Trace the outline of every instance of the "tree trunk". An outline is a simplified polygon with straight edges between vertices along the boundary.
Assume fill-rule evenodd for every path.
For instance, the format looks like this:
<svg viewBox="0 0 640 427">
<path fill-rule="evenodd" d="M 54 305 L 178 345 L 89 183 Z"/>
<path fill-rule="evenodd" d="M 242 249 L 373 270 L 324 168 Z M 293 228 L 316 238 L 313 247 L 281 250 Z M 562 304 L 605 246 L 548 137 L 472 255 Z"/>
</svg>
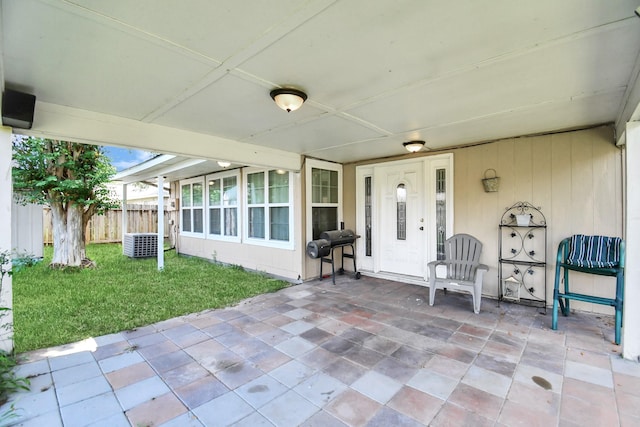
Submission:
<svg viewBox="0 0 640 427">
<path fill-rule="evenodd" d="M 53 255 L 51 266 L 56 268 L 73 267 L 79 267 L 83 265 L 83 261 L 86 259 L 85 242 L 84 236 L 85 232 L 85 224 L 83 218 L 84 209 L 81 205 L 70 203 L 66 205 L 58 202 L 51 202 L 53 241 Z"/>
</svg>

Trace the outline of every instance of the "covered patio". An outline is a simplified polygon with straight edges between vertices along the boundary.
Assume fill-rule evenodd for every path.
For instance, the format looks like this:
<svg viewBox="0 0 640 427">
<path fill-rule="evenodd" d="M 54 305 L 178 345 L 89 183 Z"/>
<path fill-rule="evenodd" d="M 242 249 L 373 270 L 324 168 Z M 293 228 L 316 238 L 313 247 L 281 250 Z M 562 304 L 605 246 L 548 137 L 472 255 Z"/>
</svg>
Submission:
<svg viewBox="0 0 640 427">
<path fill-rule="evenodd" d="M 550 314 L 538 309 L 484 298 L 481 314 L 474 316 L 469 295 L 439 292 L 434 307 L 429 307 L 424 287 L 367 277 L 358 280 L 346 275 L 339 277 L 335 286 L 328 280 L 309 282 L 248 300 L 235 307 L 192 314 L 134 330 L 96 338 L 67 346 L 27 354 L 19 372 L 32 378 L 32 391 L 14 396 L 21 410 L 20 426 L 143 425 L 165 426 L 264 425 L 292 426 L 507 425 L 639 425 L 640 366 L 620 358 L 621 347 L 613 344 L 612 318 L 584 312 L 560 319 L 559 331 L 550 331 Z"/>
<path fill-rule="evenodd" d="M 625 307 L 636 308 L 640 295 L 640 193 L 633 187 L 640 179 L 640 13 L 637 0 L 611 1 L 463 2 L 310 0 L 305 2 L 194 2 L 182 7 L 155 1 L 26 0 L 1 0 L 0 87 L 35 96 L 32 122 L 0 126 L 0 207 L 11 207 L 11 138 L 14 133 L 152 151 L 195 168 L 210 163 L 207 169 L 169 181 L 183 218 L 179 248 L 187 255 L 208 257 L 304 282 L 275 294 L 261 296 L 231 309 L 199 313 L 57 349 L 29 354 L 19 372 L 32 377 L 32 391 L 18 396 L 23 425 L 276 425 L 640 425 L 640 310 L 626 309 L 621 347 L 613 344 L 612 317 L 587 304 L 572 307 L 587 310 L 560 320 L 559 331 L 550 331 L 551 315 L 542 309 L 495 301 L 500 294 L 497 228 L 505 208 L 523 199 L 543 208 L 550 233 L 543 246 L 547 255 L 541 290 L 552 289 L 553 257 L 560 241 L 572 234 L 607 234 L 627 241 Z M 474 234 L 485 246 L 481 262 L 489 265 L 481 313 L 474 316 L 468 295 L 438 295 L 435 307 L 426 305 L 425 267 L 437 250 L 437 239 L 456 233 Z M 305 245 L 314 238 L 314 210 L 331 209 L 332 229 L 344 223 L 366 239 L 366 230 L 373 229 L 370 251 L 357 257 L 364 279 L 339 278 L 337 285 L 314 281 L 319 263 L 305 256 Z M 220 233 L 210 219 L 220 212 L 214 189 L 226 189 L 225 181 L 240 194 L 229 217 L 238 225 Z M 407 236 L 417 241 L 398 239 L 394 191 L 414 182 Z M 305 92 L 306 101 L 298 111 L 280 111 L 269 95 L 278 88 Z M 269 213 L 284 213 L 280 233 L 250 231 L 250 213 Z M 335 178 L 335 200 L 311 197 L 325 175 Z M 268 200 L 270 177 L 284 195 L 270 205 L 253 200 L 250 183 Z M 503 179 L 500 192 L 484 193 L 481 181 L 491 169 Z M 448 203 L 443 225 L 435 222 L 438 196 Z M 174 171 L 174 166 L 155 171 L 160 188 Z M 2 305 L 11 306 L 11 278 L 3 285 Z M 0 249 L 12 248 L 11 231 L 0 234 Z M 607 291 L 591 278 L 580 285 L 587 290 Z M 419 141 L 420 151 L 408 154 L 405 143 Z M 3 208 L 0 220 L 9 225 L 12 211 Z M 211 204 L 188 205 L 194 194 Z M 0 344 L 11 350 L 10 332 Z M 404 244 L 405 253 L 386 243 Z M 542 303 L 552 304 L 548 291 Z"/>
</svg>

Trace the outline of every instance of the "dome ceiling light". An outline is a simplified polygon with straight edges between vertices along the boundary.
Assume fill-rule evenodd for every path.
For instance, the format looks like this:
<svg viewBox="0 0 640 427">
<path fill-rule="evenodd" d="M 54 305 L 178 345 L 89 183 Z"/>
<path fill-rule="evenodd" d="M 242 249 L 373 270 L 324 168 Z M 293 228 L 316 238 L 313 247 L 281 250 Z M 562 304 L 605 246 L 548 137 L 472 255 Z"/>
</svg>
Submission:
<svg viewBox="0 0 640 427">
<path fill-rule="evenodd" d="M 412 152 L 410 153 L 415 153 L 419 151 L 424 147 L 425 143 L 425 141 L 419 140 L 414 140 L 412 141 L 404 142 L 403 145 L 407 151 Z"/>
<path fill-rule="evenodd" d="M 270 95 L 277 105 L 282 109 L 288 112 L 294 111 L 300 108 L 307 98 L 307 95 L 303 92 L 299 90 L 288 88 L 283 88 L 279 89 L 275 89 L 270 92 Z"/>
</svg>

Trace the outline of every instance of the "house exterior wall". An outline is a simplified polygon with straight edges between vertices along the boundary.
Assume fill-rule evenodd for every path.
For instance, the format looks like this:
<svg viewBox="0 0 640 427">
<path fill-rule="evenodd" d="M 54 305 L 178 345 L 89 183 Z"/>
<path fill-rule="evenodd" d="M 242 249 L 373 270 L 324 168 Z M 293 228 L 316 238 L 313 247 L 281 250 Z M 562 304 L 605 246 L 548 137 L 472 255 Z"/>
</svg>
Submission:
<svg viewBox="0 0 640 427">
<path fill-rule="evenodd" d="M 291 250 L 272 248 L 254 245 L 180 236 L 179 241 L 179 253 L 198 257 L 228 264 L 239 265 L 247 269 L 263 272 L 290 280 L 295 282 L 301 274 L 301 265 L 299 261 L 299 249 Z"/>
<path fill-rule="evenodd" d="M 291 173 L 291 182 L 293 186 L 293 200 L 291 204 L 293 210 L 293 234 L 290 238 L 294 241 L 293 249 L 286 249 L 263 245 L 247 243 L 243 240 L 238 242 L 231 242 L 209 238 L 191 237 L 182 235 L 178 231 L 177 236 L 176 250 L 182 254 L 204 258 L 227 264 L 239 265 L 247 269 L 263 272 L 295 282 L 303 278 L 303 264 L 301 260 L 304 255 L 305 247 L 302 242 L 302 206 L 301 173 Z M 180 195 L 179 182 L 171 182 L 171 194 Z M 181 215 L 177 215 L 179 223 Z M 241 207 L 242 216 L 245 212 Z"/>
<path fill-rule="evenodd" d="M 556 252 L 559 241 L 573 234 L 597 234 L 615 236 L 623 236 L 622 174 L 622 150 L 615 146 L 612 127 L 603 126 L 591 129 L 537 136 L 516 138 L 451 150 L 454 160 L 454 233 L 468 233 L 477 237 L 484 245 L 481 261 L 491 268 L 485 276 L 483 295 L 494 298 L 498 296 L 498 224 L 505 209 L 520 201 L 526 201 L 541 209 L 547 220 L 547 292 L 546 299 L 549 306 L 552 302 Z M 294 249 L 290 250 L 235 242 L 179 236 L 177 247 L 180 253 L 237 265 L 294 280 L 308 280 L 318 277 L 320 261 L 306 256 L 306 243 L 312 239 L 307 234 L 307 222 L 311 219 L 305 203 L 306 178 L 304 169 L 294 175 Z M 356 167 L 362 163 L 343 165 L 342 221 L 348 229 L 356 229 Z M 609 278 L 571 272 L 572 287 L 577 291 L 599 295 L 612 295 L 616 283 Z M 499 191 L 486 193 L 481 182 L 485 172 L 489 168 L 495 169 L 500 179 Z M 574 302 L 572 306 L 582 310 L 611 313 L 610 307 Z M 179 194 L 177 184 L 173 183 L 172 194 Z M 403 156 L 393 160 L 408 158 L 412 156 Z M 418 154 L 426 157 L 432 153 Z"/>
<path fill-rule="evenodd" d="M 547 305 L 552 302 L 557 247 L 561 240 L 574 234 L 623 236 L 622 187 L 622 151 L 615 146 L 612 129 L 608 127 L 600 127 L 595 129 L 505 140 L 490 144 L 455 150 L 455 232 L 466 232 L 474 235 L 484 243 L 482 261 L 491 268 L 485 276 L 484 293 L 495 297 L 498 293 L 497 262 L 498 251 L 497 226 L 504 209 L 519 201 L 527 201 L 541 209 L 547 220 Z M 573 289 L 577 292 L 610 296 L 615 294 L 615 279 L 573 272 L 570 275 Z M 486 168 L 494 168 L 500 177 L 500 190 L 494 193 L 485 193 L 480 181 Z M 572 302 L 572 307 L 583 310 L 612 313 L 612 309 L 606 306 Z"/>
<path fill-rule="evenodd" d="M 451 150 L 454 155 L 454 233 L 470 233 L 484 243 L 481 261 L 491 268 L 485 276 L 483 295 L 498 297 L 498 224 L 506 208 L 520 201 L 526 201 L 541 209 L 547 220 L 547 306 L 552 303 L 557 245 L 562 239 L 573 234 L 595 234 L 615 236 L 623 236 L 622 171 L 622 151 L 615 146 L 612 128 L 605 126 L 591 129 L 538 136 L 515 138 L 469 147 Z M 614 295 L 615 281 L 609 278 L 571 272 L 572 287 L 577 291 L 599 295 Z M 355 198 L 355 169 L 360 163 L 344 166 L 344 216 L 346 225 L 355 224 L 356 213 Z M 482 183 L 485 170 L 494 168 L 500 178 L 499 192 L 485 192 Z M 576 302 L 572 302 L 572 307 L 583 310 L 610 313 L 614 311 L 606 306 Z"/>
<path fill-rule="evenodd" d="M 43 206 L 34 204 L 30 204 L 25 206 L 12 202 L 12 216 L 13 220 L 11 224 L 12 230 L 12 244 L 11 248 L 19 254 L 27 255 L 39 258 L 43 257 L 44 228 L 43 221 Z"/>
</svg>

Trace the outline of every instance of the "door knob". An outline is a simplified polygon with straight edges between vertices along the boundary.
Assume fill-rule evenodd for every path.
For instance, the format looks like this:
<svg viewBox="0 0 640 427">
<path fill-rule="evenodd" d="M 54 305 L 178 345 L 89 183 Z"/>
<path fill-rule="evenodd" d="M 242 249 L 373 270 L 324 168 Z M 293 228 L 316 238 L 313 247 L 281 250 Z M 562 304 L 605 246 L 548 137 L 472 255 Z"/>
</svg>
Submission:
<svg viewBox="0 0 640 427">
<path fill-rule="evenodd" d="M 420 231 L 424 230 L 424 228 L 422 225 L 420 228 L 419 226 L 419 230 L 422 230 Z"/>
</svg>

